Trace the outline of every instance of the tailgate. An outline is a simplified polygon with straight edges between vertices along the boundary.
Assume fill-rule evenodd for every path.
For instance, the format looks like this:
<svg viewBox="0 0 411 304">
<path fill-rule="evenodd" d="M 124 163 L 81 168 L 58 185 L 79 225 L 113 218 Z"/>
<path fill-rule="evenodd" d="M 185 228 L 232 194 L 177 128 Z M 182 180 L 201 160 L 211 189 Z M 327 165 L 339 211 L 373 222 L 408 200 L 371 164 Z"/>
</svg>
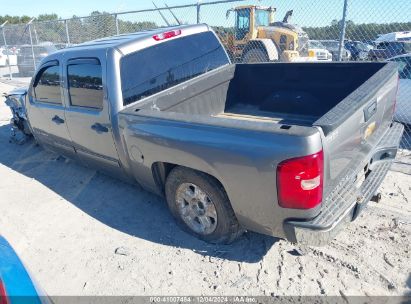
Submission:
<svg viewBox="0 0 411 304">
<path fill-rule="evenodd" d="M 378 143 L 391 126 L 395 104 L 398 80 L 397 70 L 394 63 L 385 65 L 376 73 L 326 114 L 313 124 L 320 127 L 324 133 L 323 147 L 324 151 L 324 197 L 328 196 L 340 183 L 352 179 L 358 179 L 359 173 L 364 172 L 369 163 Z"/>
</svg>

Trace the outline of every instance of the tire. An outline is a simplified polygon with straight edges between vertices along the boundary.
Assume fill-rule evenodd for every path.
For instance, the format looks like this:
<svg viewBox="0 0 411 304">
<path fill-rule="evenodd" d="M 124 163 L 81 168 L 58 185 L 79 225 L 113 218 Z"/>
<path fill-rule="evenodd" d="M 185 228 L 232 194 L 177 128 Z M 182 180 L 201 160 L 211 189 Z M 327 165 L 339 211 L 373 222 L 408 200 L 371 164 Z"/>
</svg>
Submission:
<svg viewBox="0 0 411 304">
<path fill-rule="evenodd" d="M 175 167 L 169 174 L 166 181 L 165 188 L 166 197 L 169 209 L 179 226 L 185 231 L 204 241 L 215 244 L 229 244 L 239 237 L 242 231 L 237 220 L 227 195 L 222 185 L 214 178 L 204 173 L 183 167 Z M 196 197 L 202 197 L 198 201 Z M 202 229 L 201 227 L 207 227 L 207 229 Z M 197 196 L 193 193 L 200 193 Z M 209 224 L 209 226 L 202 224 L 204 223 Z"/>
<path fill-rule="evenodd" d="M 250 49 L 246 51 L 247 52 L 243 55 L 242 62 L 245 63 L 255 63 L 268 62 L 270 61 L 266 51 L 260 48 L 253 48 L 255 49 Z"/>
</svg>

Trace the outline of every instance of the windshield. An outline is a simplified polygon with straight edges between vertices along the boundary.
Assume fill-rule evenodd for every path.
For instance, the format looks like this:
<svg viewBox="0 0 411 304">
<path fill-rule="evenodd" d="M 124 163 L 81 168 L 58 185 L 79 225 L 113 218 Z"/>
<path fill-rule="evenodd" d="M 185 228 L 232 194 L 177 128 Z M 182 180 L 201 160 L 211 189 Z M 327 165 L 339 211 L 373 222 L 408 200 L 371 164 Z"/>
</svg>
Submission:
<svg viewBox="0 0 411 304">
<path fill-rule="evenodd" d="M 14 53 L 10 50 L 3 50 L 1 51 L 3 55 L 13 55 Z"/>
<path fill-rule="evenodd" d="M 256 15 L 255 20 L 256 26 L 268 26 L 269 24 L 270 15 L 269 11 L 265 10 L 257 9 L 256 11 Z"/>
<path fill-rule="evenodd" d="M 313 40 L 310 40 L 309 43 L 309 48 L 318 49 L 325 49 L 325 47 L 321 42 Z"/>
<path fill-rule="evenodd" d="M 368 49 L 367 45 L 361 42 L 357 42 L 356 45 L 357 48 L 362 51 L 368 51 Z"/>
<path fill-rule="evenodd" d="M 321 42 L 327 49 L 331 49 L 336 50 L 339 48 L 339 45 L 338 41 L 321 41 Z"/>
<path fill-rule="evenodd" d="M 241 9 L 237 11 L 236 27 L 236 31 L 235 35 L 237 40 L 241 40 L 249 33 L 250 29 L 250 9 Z"/>
</svg>

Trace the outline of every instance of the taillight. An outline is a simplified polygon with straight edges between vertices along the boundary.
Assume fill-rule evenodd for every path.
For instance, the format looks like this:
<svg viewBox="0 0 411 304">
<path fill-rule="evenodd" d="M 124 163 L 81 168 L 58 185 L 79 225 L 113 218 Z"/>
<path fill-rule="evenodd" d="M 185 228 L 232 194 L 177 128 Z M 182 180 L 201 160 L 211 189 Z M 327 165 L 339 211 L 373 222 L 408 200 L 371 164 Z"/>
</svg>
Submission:
<svg viewBox="0 0 411 304">
<path fill-rule="evenodd" d="M 1 279 L 0 280 L 0 304 L 9 304 L 8 296 L 7 296 L 5 288 Z"/>
<path fill-rule="evenodd" d="M 301 209 L 309 209 L 315 207 L 320 204 L 322 200 L 323 184 L 323 151 L 310 155 L 286 160 L 280 163 L 277 168 L 277 188 L 279 205 L 284 208 Z"/>
<path fill-rule="evenodd" d="M 162 40 L 167 39 L 181 35 L 181 30 L 174 30 L 166 32 L 158 34 L 157 34 L 151 37 L 155 40 L 158 41 Z"/>
</svg>

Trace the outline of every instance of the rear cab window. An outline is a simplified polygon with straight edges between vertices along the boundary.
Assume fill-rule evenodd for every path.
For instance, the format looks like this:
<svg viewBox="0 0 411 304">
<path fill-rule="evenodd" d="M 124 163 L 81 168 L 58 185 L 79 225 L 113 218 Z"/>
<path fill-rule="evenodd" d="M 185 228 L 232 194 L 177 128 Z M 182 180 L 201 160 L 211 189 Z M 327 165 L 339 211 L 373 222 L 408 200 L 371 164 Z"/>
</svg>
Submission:
<svg viewBox="0 0 411 304">
<path fill-rule="evenodd" d="M 123 98 L 123 104 L 127 105 L 154 94 L 224 65 L 229 64 L 229 60 L 223 48 L 215 36 L 212 32 L 204 32 L 163 42 L 145 49 L 137 51 L 123 57 L 120 62 L 121 74 L 121 82 Z"/>
</svg>

